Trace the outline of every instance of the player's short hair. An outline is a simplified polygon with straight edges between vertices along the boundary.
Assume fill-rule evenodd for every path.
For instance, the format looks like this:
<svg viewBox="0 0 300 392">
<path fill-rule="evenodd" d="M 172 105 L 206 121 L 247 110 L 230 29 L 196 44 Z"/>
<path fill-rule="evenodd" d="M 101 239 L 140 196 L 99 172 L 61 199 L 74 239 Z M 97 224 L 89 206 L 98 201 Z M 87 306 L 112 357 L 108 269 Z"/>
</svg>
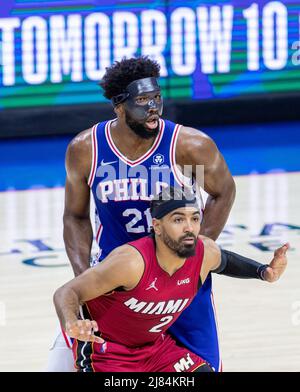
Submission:
<svg viewBox="0 0 300 392">
<path fill-rule="evenodd" d="M 120 94 L 124 92 L 126 87 L 133 81 L 149 77 L 154 77 L 158 78 L 160 75 L 160 65 L 156 61 L 152 60 L 147 56 L 140 56 L 142 57 L 128 59 L 124 58 L 120 61 L 114 62 L 111 67 L 106 68 L 106 72 L 103 78 L 100 83 L 99 83 L 103 90 L 103 94 L 107 99 L 111 99 L 112 97 Z"/>
</svg>

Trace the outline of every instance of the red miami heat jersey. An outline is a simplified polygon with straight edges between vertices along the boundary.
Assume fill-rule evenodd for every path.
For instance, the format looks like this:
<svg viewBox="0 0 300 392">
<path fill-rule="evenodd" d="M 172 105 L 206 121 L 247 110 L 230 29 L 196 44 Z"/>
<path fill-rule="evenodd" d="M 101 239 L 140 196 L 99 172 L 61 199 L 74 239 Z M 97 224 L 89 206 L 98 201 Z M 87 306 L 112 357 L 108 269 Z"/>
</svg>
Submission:
<svg viewBox="0 0 300 392">
<path fill-rule="evenodd" d="M 183 266 L 171 276 L 159 266 L 156 256 L 154 239 L 150 236 L 128 243 L 137 249 L 144 259 L 145 267 L 143 275 L 137 286 L 129 291 L 115 291 L 110 294 L 102 296 L 87 302 L 87 306 L 91 317 L 97 321 L 102 338 L 108 341 L 115 342 L 131 347 L 142 346 L 153 342 L 164 333 L 192 301 L 196 294 L 199 282 L 201 266 L 203 261 L 204 247 L 201 240 L 197 241 L 195 256 L 187 258 Z"/>
</svg>

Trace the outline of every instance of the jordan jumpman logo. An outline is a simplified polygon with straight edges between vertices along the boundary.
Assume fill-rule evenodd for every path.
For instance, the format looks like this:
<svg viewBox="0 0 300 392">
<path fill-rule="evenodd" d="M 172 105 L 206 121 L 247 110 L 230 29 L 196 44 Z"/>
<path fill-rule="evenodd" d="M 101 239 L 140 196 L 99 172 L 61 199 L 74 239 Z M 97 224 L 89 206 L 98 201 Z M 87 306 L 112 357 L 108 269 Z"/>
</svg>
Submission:
<svg viewBox="0 0 300 392">
<path fill-rule="evenodd" d="M 148 288 L 146 288 L 146 291 L 150 289 L 156 289 L 154 290 L 158 291 L 157 286 L 156 288 L 155 284 L 157 280 L 157 276 L 151 284 L 150 284 Z"/>
</svg>

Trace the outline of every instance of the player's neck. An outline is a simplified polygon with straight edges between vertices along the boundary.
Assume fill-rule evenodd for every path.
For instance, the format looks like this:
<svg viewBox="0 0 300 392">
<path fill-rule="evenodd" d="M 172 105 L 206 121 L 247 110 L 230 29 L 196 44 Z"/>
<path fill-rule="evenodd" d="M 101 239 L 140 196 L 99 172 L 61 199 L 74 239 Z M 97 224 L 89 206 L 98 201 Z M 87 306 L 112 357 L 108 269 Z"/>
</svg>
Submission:
<svg viewBox="0 0 300 392">
<path fill-rule="evenodd" d="M 168 273 L 171 276 L 179 269 L 183 266 L 186 260 L 186 258 L 182 258 L 177 255 L 158 238 L 156 241 L 156 255 L 158 263 L 162 269 Z"/>
<path fill-rule="evenodd" d="M 110 132 L 112 138 L 114 143 L 117 147 L 122 153 L 124 155 L 131 160 L 135 160 L 146 153 L 150 149 L 154 142 L 156 135 L 149 139 L 145 139 L 135 134 L 127 124 L 117 120 L 111 123 Z"/>
</svg>

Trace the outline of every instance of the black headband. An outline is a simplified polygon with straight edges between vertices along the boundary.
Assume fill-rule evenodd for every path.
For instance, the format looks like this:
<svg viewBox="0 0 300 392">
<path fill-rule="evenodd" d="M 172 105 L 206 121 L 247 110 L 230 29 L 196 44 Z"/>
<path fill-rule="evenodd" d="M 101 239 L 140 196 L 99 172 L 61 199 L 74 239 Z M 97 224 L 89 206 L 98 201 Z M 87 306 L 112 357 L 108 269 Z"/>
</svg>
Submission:
<svg viewBox="0 0 300 392">
<path fill-rule="evenodd" d="M 155 208 L 153 210 L 151 214 L 153 218 L 160 219 L 162 218 L 169 213 L 179 208 L 185 207 L 189 207 L 191 206 L 196 208 L 199 209 L 199 205 L 198 204 L 196 198 L 194 198 L 190 200 L 184 198 L 180 200 L 177 200 L 171 199 L 164 202 L 163 204 L 159 205 Z"/>
<path fill-rule="evenodd" d="M 136 96 L 140 95 L 144 93 L 152 92 L 158 90 L 160 90 L 160 86 L 159 86 L 156 78 L 154 77 L 149 77 L 147 78 L 139 79 L 132 82 L 127 86 L 124 92 L 115 96 L 111 99 L 113 106 L 117 106 L 119 104 L 123 102 L 130 96 Z"/>
</svg>

